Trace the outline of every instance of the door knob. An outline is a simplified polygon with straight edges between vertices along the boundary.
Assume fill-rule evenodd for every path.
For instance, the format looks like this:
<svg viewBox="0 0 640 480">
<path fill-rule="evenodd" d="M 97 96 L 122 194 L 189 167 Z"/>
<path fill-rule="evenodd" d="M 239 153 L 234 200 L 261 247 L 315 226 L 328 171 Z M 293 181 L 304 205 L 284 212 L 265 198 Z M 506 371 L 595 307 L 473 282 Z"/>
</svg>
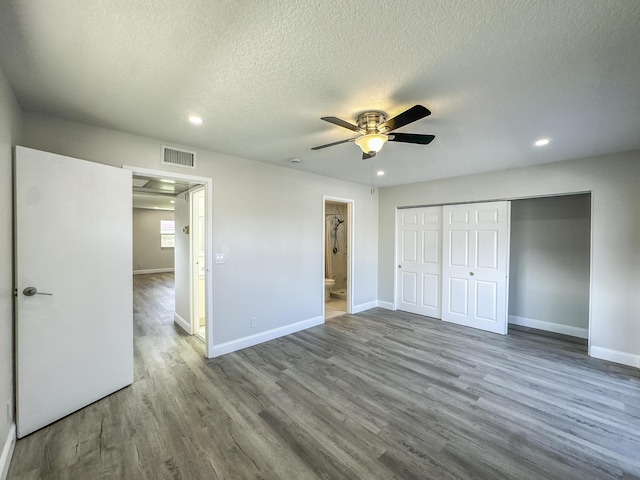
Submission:
<svg viewBox="0 0 640 480">
<path fill-rule="evenodd" d="M 401 269 L 402 268 L 401 265 L 398 265 L 398 268 Z"/>
<path fill-rule="evenodd" d="M 474 272 L 470 272 L 469 274 L 470 276 L 474 276 Z"/>
<path fill-rule="evenodd" d="M 54 294 L 50 293 L 38 292 L 36 288 L 37 287 L 30 286 L 32 287 L 27 287 L 23 290 L 23 294 L 26 296 L 32 296 L 37 294 L 40 295 L 47 295 L 51 296 Z"/>
</svg>

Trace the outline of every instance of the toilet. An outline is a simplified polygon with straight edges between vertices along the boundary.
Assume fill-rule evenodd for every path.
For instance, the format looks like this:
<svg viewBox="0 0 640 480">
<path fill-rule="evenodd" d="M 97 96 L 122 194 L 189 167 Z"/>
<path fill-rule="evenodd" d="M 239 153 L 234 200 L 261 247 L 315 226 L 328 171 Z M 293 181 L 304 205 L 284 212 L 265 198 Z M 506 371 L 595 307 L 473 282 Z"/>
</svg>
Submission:
<svg viewBox="0 0 640 480">
<path fill-rule="evenodd" d="M 325 302 L 330 300 L 330 295 L 331 289 L 335 284 L 335 280 L 330 278 L 325 278 Z"/>
</svg>

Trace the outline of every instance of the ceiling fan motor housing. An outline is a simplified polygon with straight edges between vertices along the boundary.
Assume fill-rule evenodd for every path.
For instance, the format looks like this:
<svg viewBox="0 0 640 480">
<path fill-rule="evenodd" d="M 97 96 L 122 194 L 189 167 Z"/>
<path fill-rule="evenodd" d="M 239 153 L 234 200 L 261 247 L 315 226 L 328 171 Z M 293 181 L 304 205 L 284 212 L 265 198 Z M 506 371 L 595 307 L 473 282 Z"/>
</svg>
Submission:
<svg viewBox="0 0 640 480">
<path fill-rule="evenodd" d="M 360 130 L 365 134 L 385 133 L 389 127 L 380 129 L 378 128 L 380 124 L 386 122 L 386 115 L 384 112 L 376 111 L 369 111 L 358 115 L 357 120 L 357 125 Z"/>
</svg>

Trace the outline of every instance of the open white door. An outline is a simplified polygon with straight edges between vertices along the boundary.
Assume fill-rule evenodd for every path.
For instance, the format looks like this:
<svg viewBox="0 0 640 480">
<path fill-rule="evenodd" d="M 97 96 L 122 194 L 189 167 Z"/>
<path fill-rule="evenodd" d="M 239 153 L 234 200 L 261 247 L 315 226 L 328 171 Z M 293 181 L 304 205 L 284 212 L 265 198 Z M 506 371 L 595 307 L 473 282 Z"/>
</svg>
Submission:
<svg viewBox="0 0 640 480">
<path fill-rule="evenodd" d="M 206 322 L 206 256 L 205 246 L 206 242 L 205 229 L 206 214 L 205 201 L 205 189 L 202 185 L 190 191 L 191 226 L 190 237 L 191 244 L 190 249 L 191 272 L 192 276 L 191 282 L 192 320 L 192 331 L 205 342 Z"/>
<path fill-rule="evenodd" d="M 17 431 L 20 438 L 124 387 L 133 382 L 132 265 L 132 184 L 131 171 L 16 146 L 14 175 L 15 239 Z"/>
<path fill-rule="evenodd" d="M 509 202 L 492 202 L 475 204 L 443 206 L 444 221 L 443 232 L 444 243 L 443 286 L 443 305 L 442 320 L 502 334 L 507 334 L 509 233 Z"/>
<path fill-rule="evenodd" d="M 441 242 L 442 234 L 442 206 L 402 209 L 398 211 L 397 220 L 397 236 L 398 256 L 396 285 L 397 289 L 396 308 L 400 310 L 441 319 L 441 284 L 442 264 L 441 260 L 442 250 Z"/>
</svg>

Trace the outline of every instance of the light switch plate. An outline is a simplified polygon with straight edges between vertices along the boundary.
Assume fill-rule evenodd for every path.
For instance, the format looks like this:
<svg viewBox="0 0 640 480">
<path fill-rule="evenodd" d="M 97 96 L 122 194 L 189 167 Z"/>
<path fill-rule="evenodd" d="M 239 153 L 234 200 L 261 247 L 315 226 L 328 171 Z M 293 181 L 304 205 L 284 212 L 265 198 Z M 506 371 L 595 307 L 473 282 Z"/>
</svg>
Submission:
<svg viewBox="0 0 640 480">
<path fill-rule="evenodd" d="M 223 254 L 215 254 L 215 263 L 218 264 L 224 264 L 226 261 L 225 255 Z"/>
</svg>

